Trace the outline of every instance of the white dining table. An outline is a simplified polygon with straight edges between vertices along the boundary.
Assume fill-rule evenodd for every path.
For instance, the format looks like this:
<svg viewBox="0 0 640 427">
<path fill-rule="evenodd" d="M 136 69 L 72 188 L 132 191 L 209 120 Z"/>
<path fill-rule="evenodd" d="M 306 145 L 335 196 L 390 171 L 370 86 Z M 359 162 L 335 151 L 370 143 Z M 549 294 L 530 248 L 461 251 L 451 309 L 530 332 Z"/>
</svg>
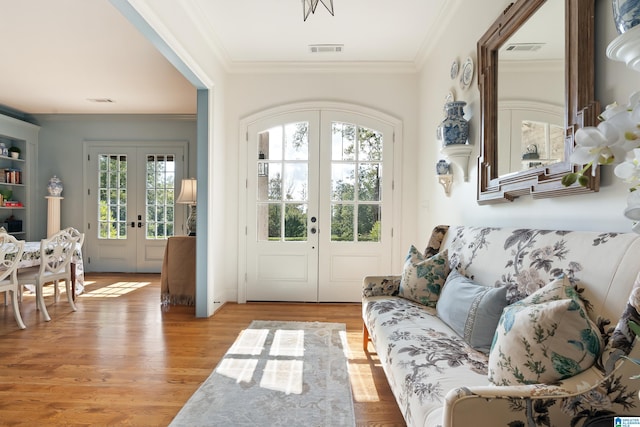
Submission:
<svg viewBox="0 0 640 427">
<path fill-rule="evenodd" d="M 84 289 L 84 275 L 82 254 L 80 246 L 77 246 L 72 259 L 72 280 L 73 298 L 75 301 L 75 296 L 81 294 Z M 26 241 L 22 258 L 18 265 L 18 269 L 39 266 L 41 257 L 40 252 L 40 241 Z"/>
</svg>

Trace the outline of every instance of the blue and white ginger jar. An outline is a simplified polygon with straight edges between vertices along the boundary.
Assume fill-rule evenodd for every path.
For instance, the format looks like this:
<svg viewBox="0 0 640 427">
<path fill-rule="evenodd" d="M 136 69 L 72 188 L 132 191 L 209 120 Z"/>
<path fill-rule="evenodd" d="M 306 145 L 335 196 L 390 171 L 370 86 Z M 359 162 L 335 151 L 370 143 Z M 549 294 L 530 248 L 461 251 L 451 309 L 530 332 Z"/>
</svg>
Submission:
<svg viewBox="0 0 640 427">
<path fill-rule="evenodd" d="M 445 104 L 446 116 L 439 126 L 438 131 L 439 139 L 441 140 L 444 147 L 456 144 L 467 144 L 469 132 L 469 123 L 464 117 L 464 111 L 463 107 L 467 104 L 463 101 L 453 101 Z"/>
<path fill-rule="evenodd" d="M 49 179 L 49 182 L 47 188 L 50 196 L 58 197 L 62 194 L 63 188 L 62 181 L 55 175 Z"/>
<path fill-rule="evenodd" d="M 640 23 L 640 0 L 612 0 L 613 16 L 617 31 L 621 34 L 634 27 Z"/>
</svg>

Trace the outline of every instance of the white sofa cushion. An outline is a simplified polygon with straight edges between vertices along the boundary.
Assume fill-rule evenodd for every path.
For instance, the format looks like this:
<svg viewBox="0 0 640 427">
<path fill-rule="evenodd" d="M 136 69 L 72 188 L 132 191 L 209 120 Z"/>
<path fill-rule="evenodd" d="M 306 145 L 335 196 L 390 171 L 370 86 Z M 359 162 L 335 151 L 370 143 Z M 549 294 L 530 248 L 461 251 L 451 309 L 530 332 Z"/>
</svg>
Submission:
<svg viewBox="0 0 640 427">
<path fill-rule="evenodd" d="M 408 425 L 424 426 L 428 417 L 439 418 L 446 393 L 461 384 L 470 385 L 488 385 L 487 374 L 488 355 L 475 350 L 470 346 L 438 317 L 434 309 L 400 297 L 383 297 L 368 297 L 363 303 L 363 318 L 377 350 L 380 360 L 400 408 Z"/>
</svg>

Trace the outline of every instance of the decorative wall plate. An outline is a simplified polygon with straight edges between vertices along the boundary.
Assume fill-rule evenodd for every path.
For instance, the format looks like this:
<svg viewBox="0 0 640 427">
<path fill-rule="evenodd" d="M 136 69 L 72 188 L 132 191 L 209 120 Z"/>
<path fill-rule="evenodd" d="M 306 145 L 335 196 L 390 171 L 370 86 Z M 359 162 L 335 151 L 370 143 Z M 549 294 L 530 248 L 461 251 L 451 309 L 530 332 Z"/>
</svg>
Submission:
<svg viewBox="0 0 640 427">
<path fill-rule="evenodd" d="M 456 59 L 452 62 L 450 72 L 450 76 L 452 80 L 455 80 L 458 75 L 459 69 L 459 64 L 457 59 Z"/>
<path fill-rule="evenodd" d="M 459 81 L 461 89 L 466 90 L 471 84 L 473 78 L 474 72 L 474 65 L 473 61 L 471 57 L 467 57 L 462 67 L 460 75 L 460 79 Z"/>
</svg>

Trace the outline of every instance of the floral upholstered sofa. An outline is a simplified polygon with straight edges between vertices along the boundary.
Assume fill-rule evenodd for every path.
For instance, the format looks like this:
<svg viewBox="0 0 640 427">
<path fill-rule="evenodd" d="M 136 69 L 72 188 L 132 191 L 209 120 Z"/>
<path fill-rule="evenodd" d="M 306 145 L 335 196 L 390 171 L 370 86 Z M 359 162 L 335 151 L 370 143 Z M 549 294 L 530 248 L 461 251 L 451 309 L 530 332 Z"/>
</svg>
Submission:
<svg viewBox="0 0 640 427">
<path fill-rule="evenodd" d="M 401 276 L 365 277 L 363 284 L 363 343 L 366 350 L 376 351 L 403 416 L 408 426 L 557 426 L 579 426 L 607 417 L 640 415 L 639 381 L 629 377 L 640 373 L 640 367 L 625 357 L 640 358 L 640 350 L 628 325 L 631 318 L 640 323 L 640 234 L 456 226 L 439 226 L 434 229 L 425 253 L 410 248 Z"/>
</svg>

